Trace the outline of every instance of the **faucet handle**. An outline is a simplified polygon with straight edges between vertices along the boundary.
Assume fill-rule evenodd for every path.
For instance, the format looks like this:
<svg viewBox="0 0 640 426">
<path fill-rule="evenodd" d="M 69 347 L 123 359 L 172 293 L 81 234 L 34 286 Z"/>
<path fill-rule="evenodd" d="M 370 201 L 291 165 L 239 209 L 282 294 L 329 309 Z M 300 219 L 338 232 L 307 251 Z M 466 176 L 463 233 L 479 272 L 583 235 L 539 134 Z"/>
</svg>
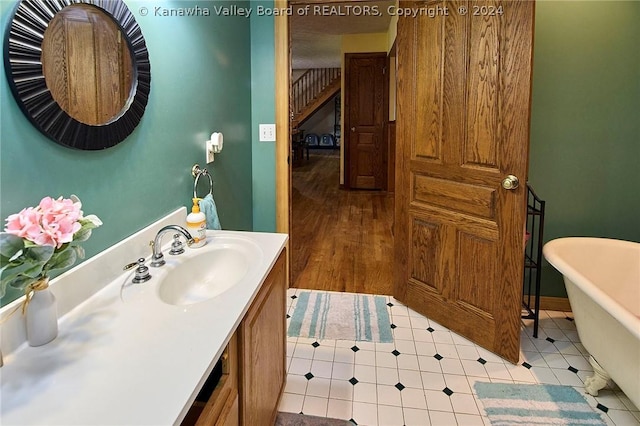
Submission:
<svg viewBox="0 0 640 426">
<path fill-rule="evenodd" d="M 180 240 L 180 234 L 175 233 L 173 237 L 173 241 L 169 253 L 172 255 L 179 255 L 185 252 L 183 245 L 183 244 Z"/>
<path fill-rule="evenodd" d="M 142 260 L 144 264 L 144 260 L 142 257 L 135 262 L 130 263 L 124 266 L 123 269 L 125 271 L 129 270 L 136 266 L 140 264 L 140 260 Z"/>
<path fill-rule="evenodd" d="M 164 257 L 161 251 L 159 251 L 156 255 L 156 244 L 154 240 L 151 240 L 149 243 L 152 252 L 151 261 L 150 265 L 153 267 L 157 267 L 161 266 L 165 264 Z"/>
<path fill-rule="evenodd" d="M 148 267 L 144 265 L 145 259 L 140 257 L 137 262 L 130 263 L 124 266 L 123 270 L 129 270 L 137 266 L 134 277 L 132 280 L 133 283 L 140 283 L 148 281 L 151 277 Z"/>
</svg>

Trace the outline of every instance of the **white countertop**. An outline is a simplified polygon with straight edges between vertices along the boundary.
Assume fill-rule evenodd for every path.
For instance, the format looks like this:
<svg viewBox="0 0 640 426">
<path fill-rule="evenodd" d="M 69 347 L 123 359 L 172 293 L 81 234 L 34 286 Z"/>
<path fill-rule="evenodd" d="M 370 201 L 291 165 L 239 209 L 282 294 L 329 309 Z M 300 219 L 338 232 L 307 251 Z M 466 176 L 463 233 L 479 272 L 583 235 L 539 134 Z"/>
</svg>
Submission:
<svg viewBox="0 0 640 426">
<path fill-rule="evenodd" d="M 280 234 L 222 231 L 209 231 L 208 240 L 220 236 L 240 236 L 253 240 L 261 247 L 263 254 L 257 273 L 250 282 L 239 284 L 210 300 L 186 306 L 167 305 L 157 297 L 157 277 L 146 283 L 126 287 L 121 296 L 121 288 L 131 277 L 131 273 L 123 274 L 65 315 L 59 320 L 59 335 L 52 343 L 39 347 L 20 346 L 14 353 L 5 356 L 5 365 L 0 370 L 0 422 L 3 426 L 25 424 L 68 425 L 162 425 L 180 423 L 255 296 L 286 242 L 288 236 Z M 152 276 L 157 268 L 151 268 Z"/>
</svg>

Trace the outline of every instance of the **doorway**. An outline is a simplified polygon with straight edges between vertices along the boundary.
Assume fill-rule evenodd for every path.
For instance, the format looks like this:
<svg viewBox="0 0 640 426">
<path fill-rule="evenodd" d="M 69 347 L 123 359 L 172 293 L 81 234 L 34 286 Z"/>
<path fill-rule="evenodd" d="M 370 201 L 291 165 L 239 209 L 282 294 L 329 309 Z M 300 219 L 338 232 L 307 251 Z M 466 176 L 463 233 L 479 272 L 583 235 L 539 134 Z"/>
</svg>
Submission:
<svg viewBox="0 0 640 426">
<path fill-rule="evenodd" d="M 525 183 L 527 174 L 533 20 L 533 3 L 525 1 L 509 3 L 501 20 L 479 20 L 466 17 L 447 20 L 443 17 L 402 20 L 403 28 L 398 30 L 399 86 L 398 134 L 396 190 L 400 192 L 395 215 L 398 222 L 395 256 L 395 297 L 409 306 L 512 362 L 518 360 L 522 263 L 522 233 L 524 222 L 524 185 L 506 184 L 518 177 Z M 405 6 L 425 5 L 429 2 L 400 2 Z"/>
<path fill-rule="evenodd" d="M 392 291 L 393 236 L 392 231 L 394 198 L 392 193 L 387 193 L 389 169 L 387 132 L 388 124 L 388 85 L 386 37 L 383 45 L 375 50 L 365 48 L 361 53 L 355 50 L 345 50 L 346 55 L 362 60 L 362 67 L 354 63 L 323 64 L 322 67 L 342 66 L 343 86 L 341 109 L 345 118 L 340 121 L 342 131 L 341 152 L 310 148 L 308 159 L 290 169 L 288 200 L 290 213 L 288 224 L 290 240 L 291 287 L 390 295 Z M 353 101 L 346 100 L 344 89 L 354 68 L 354 82 L 361 81 L 364 91 L 353 90 Z M 345 108 L 353 104 L 363 107 L 351 114 Z M 295 76 L 294 68 L 288 60 L 286 74 Z M 360 136 L 350 144 L 351 126 L 357 129 L 353 136 Z M 287 47 L 286 52 L 290 55 L 294 47 Z M 351 116 L 353 123 L 346 127 Z M 353 185 L 348 179 L 354 177 Z M 289 26 L 290 32 L 296 31 Z"/>
</svg>

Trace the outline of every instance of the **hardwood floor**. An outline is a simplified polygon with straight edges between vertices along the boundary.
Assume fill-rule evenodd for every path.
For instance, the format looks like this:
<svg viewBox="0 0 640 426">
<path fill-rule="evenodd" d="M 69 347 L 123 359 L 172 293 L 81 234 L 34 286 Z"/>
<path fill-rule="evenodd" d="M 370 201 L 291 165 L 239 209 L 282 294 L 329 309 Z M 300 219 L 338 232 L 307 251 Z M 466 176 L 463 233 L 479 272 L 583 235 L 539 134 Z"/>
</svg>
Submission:
<svg viewBox="0 0 640 426">
<path fill-rule="evenodd" d="M 335 150 L 312 150 L 309 161 L 305 159 L 300 166 L 293 168 L 292 177 L 291 251 L 292 274 L 291 281 L 292 287 L 322 290 L 392 295 L 393 238 L 392 231 L 394 201 L 393 196 L 381 191 L 349 191 L 339 189 L 339 152 Z"/>
</svg>

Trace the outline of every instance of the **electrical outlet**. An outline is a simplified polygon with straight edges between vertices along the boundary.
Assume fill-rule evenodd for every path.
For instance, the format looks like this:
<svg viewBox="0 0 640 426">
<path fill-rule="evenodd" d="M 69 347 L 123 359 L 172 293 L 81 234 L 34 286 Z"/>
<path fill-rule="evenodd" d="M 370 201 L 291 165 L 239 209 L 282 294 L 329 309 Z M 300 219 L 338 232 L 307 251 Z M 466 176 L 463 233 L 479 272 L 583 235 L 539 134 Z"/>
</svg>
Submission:
<svg viewBox="0 0 640 426">
<path fill-rule="evenodd" d="M 259 124 L 259 141 L 264 142 L 276 142 L 276 128 L 275 124 Z"/>
</svg>

